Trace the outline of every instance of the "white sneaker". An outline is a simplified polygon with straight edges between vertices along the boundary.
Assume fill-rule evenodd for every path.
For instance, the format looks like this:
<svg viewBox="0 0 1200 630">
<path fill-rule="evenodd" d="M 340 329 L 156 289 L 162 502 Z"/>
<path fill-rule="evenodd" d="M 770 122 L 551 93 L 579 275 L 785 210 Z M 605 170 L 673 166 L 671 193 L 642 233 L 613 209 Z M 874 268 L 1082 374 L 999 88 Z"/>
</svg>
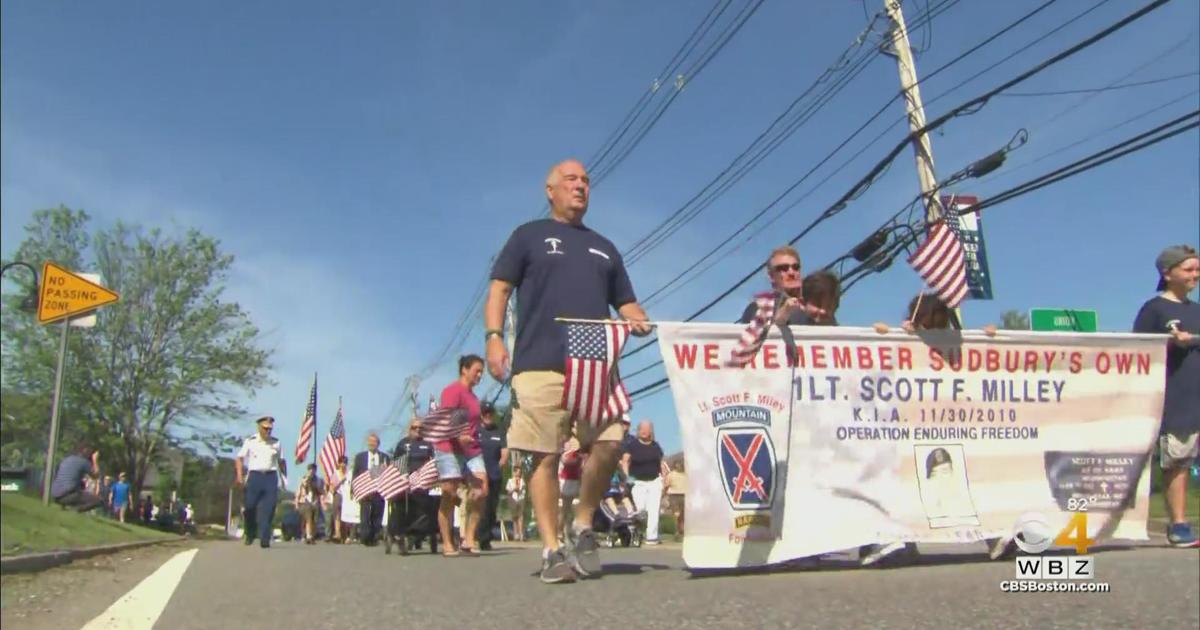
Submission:
<svg viewBox="0 0 1200 630">
<path fill-rule="evenodd" d="M 870 566 L 880 561 L 885 557 L 905 548 L 905 543 L 898 541 L 881 546 L 877 546 L 871 551 L 861 557 L 859 562 L 863 566 Z"/>
<path fill-rule="evenodd" d="M 989 547 L 989 556 L 991 560 L 999 560 L 1007 551 L 1012 542 L 1013 538 L 1010 534 L 996 539 L 991 539 L 988 541 Z"/>
</svg>

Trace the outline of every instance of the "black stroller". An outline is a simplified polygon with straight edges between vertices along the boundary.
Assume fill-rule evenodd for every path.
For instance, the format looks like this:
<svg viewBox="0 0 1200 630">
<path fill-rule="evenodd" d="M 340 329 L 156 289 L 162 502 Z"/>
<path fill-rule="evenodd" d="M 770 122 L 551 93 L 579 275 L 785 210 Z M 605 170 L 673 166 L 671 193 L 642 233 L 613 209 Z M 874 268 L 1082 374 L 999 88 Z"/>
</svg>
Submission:
<svg viewBox="0 0 1200 630">
<path fill-rule="evenodd" d="M 430 552 L 436 555 L 438 538 L 437 511 L 440 497 L 430 496 L 427 491 L 404 492 L 389 501 L 389 508 L 387 530 L 384 536 L 385 554 L 391 554 L 393 545 L 398 545 L 400 555 L 407 555 L 409 549 L 415 548 L 418 541 L 425 537 L 429 539 Z"/>
<path fill-rule="evenodd" d="M 600 543 L 608 547 L 615 547 L 618 543 L 624 547 L 641 547 L 645 539 L 646 521 L 645 512 L 634 505 L 627 486 L 614 476 L 612 485 L 604 497 L 593 516 L 593 530 L 596 534 Z"/>
</svg>

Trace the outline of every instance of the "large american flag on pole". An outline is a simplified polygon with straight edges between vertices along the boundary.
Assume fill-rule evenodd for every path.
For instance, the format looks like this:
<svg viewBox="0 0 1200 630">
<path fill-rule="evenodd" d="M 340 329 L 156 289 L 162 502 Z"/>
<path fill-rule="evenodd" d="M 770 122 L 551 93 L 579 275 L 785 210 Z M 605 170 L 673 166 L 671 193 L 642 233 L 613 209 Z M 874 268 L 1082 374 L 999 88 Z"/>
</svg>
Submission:
<svg viewBox="0 0 1200 630">
<path fill-rule="evenodd" d="M 617 363 L 631 331 L 630 324 L 623 322 L 572 322 L 567 324 L 567 351 L 565 369 L 565 382 L 562 405 L 573 419 L 581 420 L 595 426 L 617 419 L 631 408 L 631 401 L 628 393 L 620 378 Z"/>
<path fill-rule="evenodd" d="M 295 455 L 296 463 L 301 464 L 306 460 L 309 449 L 313 442 L 316 425 L 317 379 L 315 374 L 314 379 L 305 413 L 300 430 L 299 437 L 296 447 Z"/>
<path fill-rule="evenodd" d="M 333 423 L 319 455 L 319 460 L 326 480 L 336 480 L 338 475 L 337 464 L 340 458 L 345 456 L 346 448 L 343 413 L 340 401 L 339 406 Z"/>
<path fill-rule="evenodd" d="M 932 225 L 925 241 L 909 259 L 910 263 L 926 283 L 943 302 L 951 308 L 957 307 L 969 293 L 964 250 L 958 230 L 958 219 L 956 214 L 948 208 L 944 219 Z"/>
</svg>

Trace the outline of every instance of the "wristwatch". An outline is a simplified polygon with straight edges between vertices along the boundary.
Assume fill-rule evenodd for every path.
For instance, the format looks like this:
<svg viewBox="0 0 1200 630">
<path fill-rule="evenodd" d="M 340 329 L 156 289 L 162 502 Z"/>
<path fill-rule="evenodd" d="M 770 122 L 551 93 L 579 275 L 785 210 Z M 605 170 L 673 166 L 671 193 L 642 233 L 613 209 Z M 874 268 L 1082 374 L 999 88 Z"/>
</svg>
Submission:
<svg viewBox="0 0 1200 630">
<path fill-rule="evenodd" d="M 485 343 L 490 340 L 493 335 L 499 337 L 503 340 L 503 334 L 501 330 L 490 329 L 485 332 Z"/>
</svg>

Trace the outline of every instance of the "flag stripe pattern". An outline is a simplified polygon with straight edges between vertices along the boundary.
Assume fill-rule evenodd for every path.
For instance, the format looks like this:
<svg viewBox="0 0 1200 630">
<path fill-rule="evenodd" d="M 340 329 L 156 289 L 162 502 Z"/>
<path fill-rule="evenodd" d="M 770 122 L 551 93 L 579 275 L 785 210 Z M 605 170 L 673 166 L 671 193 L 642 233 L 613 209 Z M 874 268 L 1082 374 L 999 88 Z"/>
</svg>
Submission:
<svg viewBox="0 0 1200 630">
<path fill-rule="evenodd" d="M 432 442 L 446 441 L 454 439 L 463 434 L 469 427 L 467 410 L 458 408 L 441 408 L 430 411 L 425 417 L 420 419 L 420 433 L 423 438 Z"/>
<path fill-rule="evenodd" d="M 969 290 L 964 259 L 965 253 L 958 233 L 950 223 L 957 224 L 957 217 L 949 213 L 945 219 L 932 226 L 926 240 L 909 259 L 909 262 L 932 290 L 948 306 L 955 309 L 968 294 Z"/>
<path fill-rule="evenodd" d="M 356 501 L 360 501 L 379 491 L 378 481 L 385 467 L 384 465 L 380 465 L 363 472 L 353 479 L 351 483 L 351 488 L 352 498 Z"/>
<path fill-rule="evenodd" d="M 765 340 L 771 323 L 775 317 L 776 301 L 776 295 L 772 292 L 755 294 L 756 313 L 754 317 L 742 333 L 728 363 L 732 367 L 741 367 L 747 364 L 758 352 Z"/>
<path fill-rule="evenodd" d="M 565 382 L 562 405 L 574 420 L 581 420 L 593 426 L 599 426 L 608 421 L 620 418 L 622 414 L 630 410 L 632 405 L 628 392 L 620 378 L 617 363 L 631 330 L 630 324 L 622 322 L 586 322 L 567 324 L 567 354 L 565 368 Z"/>
<path fill-rule="evenodd" d="M 308 451 L 312 444 L 314 436 L 316 421 L 316 408 L 317 386 L 315 377 L 300 430 L 300 434 L 296 447 L 295 456 L 297 464 L 303 463 L 307 457 Z"/>
<path fill-rule="evenodd" d="M 319 460 L 325 479 L 331 482 L 337 478 L 337 464 L 340 458 L 345 456 L 346 446 L 343 413 L 340 405 L 335 418 L 319 455 Z"/>
<path fill-rule="evenodd" d="M 410 491 L 414 491 L 427 490 L 433 488 L 439 478 L 438 472 L 436 468 L 436 462 L 431 459 L 420 468 L 409 475 L 409 487 Z"/>
<path fill-rule="evenodd" d="M 409 489 L 409 476 L 402 471 L 398 462 L 387 466 L 377 481 L 378 491 L 384 500 L 389 500 L 405 492 Z"/>
</svg>

